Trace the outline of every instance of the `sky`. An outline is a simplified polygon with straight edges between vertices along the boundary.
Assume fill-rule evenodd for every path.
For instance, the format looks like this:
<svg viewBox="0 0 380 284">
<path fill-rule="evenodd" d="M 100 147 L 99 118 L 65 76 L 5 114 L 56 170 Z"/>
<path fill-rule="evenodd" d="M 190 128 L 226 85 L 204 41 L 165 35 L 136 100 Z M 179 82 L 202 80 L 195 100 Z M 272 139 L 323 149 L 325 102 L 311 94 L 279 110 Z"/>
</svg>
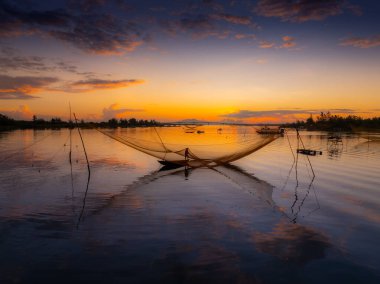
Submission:
<svg viewBox="0 0 380 284">
<path fill-rule="evenodd" d="M 334 114 L 372 117 L 380 114 L 380 1 L 368 0 L 259 0 L 255 1 L 179 0 L 65 0 L 50 1 L 28 0 L 0 0 L 0 113 L 16 119 L 32 119 L 33 115 L 46 119 L 57 117 L 69 119 L 70 107 L 78 118 L 88 121 L 99 121 L 124 118 L 152 119 L 169 122 L 190 119 L 219 122 L 271 123 L 290 122 L 329 111 Z"/>
</svg>

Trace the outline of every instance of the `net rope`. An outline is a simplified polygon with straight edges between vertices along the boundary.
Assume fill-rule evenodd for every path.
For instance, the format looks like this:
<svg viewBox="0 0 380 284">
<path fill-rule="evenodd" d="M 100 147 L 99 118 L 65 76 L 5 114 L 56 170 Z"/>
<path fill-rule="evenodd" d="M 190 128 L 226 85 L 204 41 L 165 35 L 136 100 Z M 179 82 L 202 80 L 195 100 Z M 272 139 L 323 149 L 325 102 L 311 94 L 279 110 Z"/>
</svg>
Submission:
<svg viewBox="0 0 380 284">
<path fill-rule="evenodd" d="M 278 135 L 255 135 L 252 137 L 244 137 L 244 139 L 238 141 L 223 143 L 200 144 L 176 143 L 170 143 L 161 138 L 157 130 L 155 128 L 156 137 L 151 140 L 131 136 L 116 130 L 112 130 L 96 129 L 101 133 L 123 144 L 161 160 L 181 165 L 195 167 L 200 167 L 204 166 L 209 167 L 226 164 L 237 160 L 249 155 L 265 146 L 278 138 Z M 153 140 L 159 138 L 158 142 Z"/>
</svg>

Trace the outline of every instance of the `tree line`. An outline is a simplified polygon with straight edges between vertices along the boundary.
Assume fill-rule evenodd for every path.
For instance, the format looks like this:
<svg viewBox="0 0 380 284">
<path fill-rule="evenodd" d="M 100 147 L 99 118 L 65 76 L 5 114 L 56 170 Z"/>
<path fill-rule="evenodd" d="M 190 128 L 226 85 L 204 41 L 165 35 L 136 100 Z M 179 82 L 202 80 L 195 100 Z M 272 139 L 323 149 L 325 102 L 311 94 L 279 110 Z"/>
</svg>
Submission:
<svg viewBox="0 0 380 284">
<path fill-rule="evenodd" d="M 322 112 L 314 119 L 312 114 L 306 121 L 302 120 L 298 120 L 293 123 L 287 123 L 282 126 L 284 127 L 299 128 L 303 128 L 308 130 L 335 131 L 346 131 L 375 130 L 373 129 L 380 130 L 380 117 L 367 118 L 363 118 L 355 115 L 350 115 L 346 117 L 341 116 L 332 114 L 329 112 Z"/>
<path fill-rule="evenodd" d="M 114 118 L 101 122 L 85 122 L 83 119 L 76 122 L 71 120 L 67 121 L 63 121 L 61 118 L 57 117 L 47 120 L 38 117 L 34 115 L 32 121 L 24 120 L 17 120 L 10 118 L 6 115 L 0 114 L 0 129 L 6 130 L 7 129 L 47 129 L 72 128 L 78 125 L 79 127 L 84 128 L 89 128 L 100 127 L 105 128 L 128 127 L 144 127 L 159 126 L 162 124 L 154 120 L 146 120 L 133 118 L 127 119 L 120 119 L 118 120 Z"/>
</svg>

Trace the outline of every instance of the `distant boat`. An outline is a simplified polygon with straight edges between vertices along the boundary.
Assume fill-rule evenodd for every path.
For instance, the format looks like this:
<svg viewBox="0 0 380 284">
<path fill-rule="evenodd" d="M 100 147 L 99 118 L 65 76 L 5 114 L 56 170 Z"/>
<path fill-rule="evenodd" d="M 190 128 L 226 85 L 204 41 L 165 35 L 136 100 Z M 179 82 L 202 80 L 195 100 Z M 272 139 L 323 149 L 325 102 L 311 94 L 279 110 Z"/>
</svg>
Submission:
<svg viewBox="0 0 380 284">
<path fill-rule="evenodd" d="M 265 126 L 260 129 L 256 130 L 257 133 L 262 134 L 282 134 L 284 133 L 284 129 L 282 128 L 276 127 L 278 128 L 272 128 Z"/>
</svg>

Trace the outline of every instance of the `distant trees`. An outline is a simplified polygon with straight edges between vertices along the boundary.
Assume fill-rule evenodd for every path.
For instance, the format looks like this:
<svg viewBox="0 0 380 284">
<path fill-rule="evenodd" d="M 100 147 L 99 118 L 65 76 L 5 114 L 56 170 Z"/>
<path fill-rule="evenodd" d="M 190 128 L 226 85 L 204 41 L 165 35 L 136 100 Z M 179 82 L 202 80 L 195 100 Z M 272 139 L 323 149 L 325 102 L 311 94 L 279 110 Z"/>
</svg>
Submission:
<svg viewBox="0 0 380 284">
<path fill-rule="evenodd" d="M 2 114 L 0 114 L 0 124 L 3 125 L 10 125 L 14 124 L 15 121 L 7 116 Z"/>
<path fill-rule="evenodd" d="M 51 119 L 51 124 L 60 124 L 64 122 L 58 117 L 54 118 Z"/>
<path fill-rule="evenodd" d="M 118 121 L 114 118 L 113 118 L 108 121 L 108 125 L 113 128 L 116 128 L 118 125 Z"/>
<path fill-rule="evenodd" d="M 120 119 L 119 124 L 120 127 L 143 127 L 154 126 L 158 126 L 159 124 L 157 121 L 153 120 L 138 120 L 134 118 L 129 118 L 131 119 Z"/>
<path fill-rule="evenodd" d="M 46 120 L 42 118 L 38 118 L 35 114 L 31 121 L 19 120 L 15 120 L 5 115 L 0 114 L 0 129 L 18 129 L 35 128 L 39 129 L 50 128 L 71 128 L 75 126 L 72 121 L 64 121 L 58 117 L 54 117 L 50 120 Z M 89 128 L 102 127 L 106 128 L 127 127 L 145 127 L 158 126 L 162 124 L 154 120 L 139 120 L 135 118 L 117 120 L 116 118 L 112 118 L 107 121 L 103 122 L 85 122 L 83 119 L 78 122 L 78 126 L 82 128 Z"/>
<path fill-rule="evenodd" d="M 355 115 L 351 115 L 344 117 L 338 115 L 334 115 L 329 112 L 326 113 L 322 112 L 314 121 L 312 115 L 305 121 L 298 121 L 295 123 L 289 123 L 284 125 L 284 127 L 305 128 L 309 130 L 339 131 L 351 131 L 355 129 L 380 129 L 380 117 L 369 118 L 365 119 Z"/>
</svg>

